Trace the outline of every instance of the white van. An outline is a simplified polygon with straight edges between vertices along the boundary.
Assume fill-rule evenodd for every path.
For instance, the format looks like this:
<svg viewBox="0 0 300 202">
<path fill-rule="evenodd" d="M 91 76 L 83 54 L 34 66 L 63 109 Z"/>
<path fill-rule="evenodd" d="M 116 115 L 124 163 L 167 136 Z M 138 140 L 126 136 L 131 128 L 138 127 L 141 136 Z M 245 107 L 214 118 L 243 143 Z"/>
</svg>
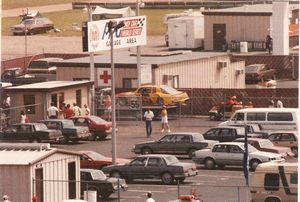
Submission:
<svg viewBox="0 0 300 202">
<path fill-rule="evenodd" d="M 233 114 L 229 120 L 222 123 L 219 125 L 242 124 L 259 124 L 263 130 L 298 130 L 298 125 L 300 120 L 299 117 L 299 109 L 295 108 L 247 108 L 238 110 Z"/>
<path fill-rule="evenodd" d="M 263 163 L 258 165 L 255 171 L 252 176 L 250 185 L 250 189 L 252 200 L 252 202 L 297 202 L 298 192 L 298 180 L 297 161 L 293 162 L 281 162 L 273 161 L 271 162 Z"/>
</svg>

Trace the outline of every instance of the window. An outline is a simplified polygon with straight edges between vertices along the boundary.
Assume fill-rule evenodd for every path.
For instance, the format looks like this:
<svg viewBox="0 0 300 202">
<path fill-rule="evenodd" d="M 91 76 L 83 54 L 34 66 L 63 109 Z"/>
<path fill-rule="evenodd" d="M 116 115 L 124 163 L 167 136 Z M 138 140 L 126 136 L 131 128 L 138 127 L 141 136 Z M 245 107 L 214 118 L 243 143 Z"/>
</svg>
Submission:
<svg viewBox="0 0 300 202">
<path fill-rule="evenodd" d="M 215 129 L 208 131 L 205 135 L 204 133 L 205 138 L 210 138 L 217 139 L 218 137 L 218 135 L 220 131 L 219 129 Z"/>
<path fill-rule="evenodd" d="M 281 136 L 280 134 L 273 134 L 271 135 L 270 135 L 268 139 L 271 141 L 279 141 Z"/>
<path fill-rule="evenodd" d="M 295 140 L 292 134 L 284 133 L 281 135 L 281 141 L 294 141 Z"/>
<path fill-rule="evenodd" d="M 229 148 L 229 152 L 232 153 L 243 153 L 243 151 L 240 147 L 233 145 L 228 146 Z"/>
<path fill-rule="evenodd" d="M 265 121 L 266 119 L 266 114 L 264 113 L 247 113 L 247 120 L 250 121 Z"/>
<path fill-rule="evenodd" d="M 35 95 L 29 94 L 26 95 L 26 93 L 23 98 L 24 100 L 24 105 L 27 105 L 25 106 L 26 114 L 35 114 Z M 28 105 L 30 106 L 27 106 Z"/>
<path fill-rule="evenodd" d="M 270 121 L 293 121 L 293 118 L 292 113 L 268 113 L 267 120 Z"/>
<path fill-rule="evenodd" d="M 146 157 L 139 157 L 141 158 L 136 158 L 135 160 L 131 162 L 131 165 L 138 166 L 145 166 L 147 159 Z"/>
<path fill-rule="evenodd" d="M 57 94 L 51 94 L 51 103 L 54 103 L 54 106 L 57 107 Z"/>
<path fill-rule="evenodd" d="M 135 78 L 123 78 L 123 88 L 136 88 L 137 86 L 137 79 Z"/>
<path fill-rule="evenodd" d="M 233 119 L 234 120 L 239 121 L 243 121 L 244 119 L 244 113 L 236 113 L 236 114 Z"/>
<path fill-rule="evenodd" d="M 149 158 L 147 166 L 160 166 L 161 164 L 161 159 L 159 158 Z"/>
<path fill-rule="evenodd" d="M 188 143 L 190 142 L 190 136 L 186 135 L 176 135 L 176 137 L 175 142 Z"/>
<path fill-rule="evenodd" d="M 229 137 L 233 136 L 233 133 L 231 129 L 222 129 L 221 132 L 220 136 L 221 135 L 223 137 Z"/>
<path fill-rule="evenodd" d="M 290 176 L 290 183 L 293 184 L 298 184 L 298 174 L 296 173 L 292 173 Z"/>
<path fill-rule="evenodd" d="M 265 176 L 264 180 L 264 184 L 265 190 L 270 191 L 275 191 L 279 190 L 279 183 L 280 177 L 279 179 L 279 174 L 275 173 L 266 173 Z"/>
<path fill-rule="evenodd" d="M 217 145 L 213 148 L 213 152 L 219 152 L 226 153 L 227 151 L 227 145 Z"/>
<path fill-rule="evenodd" d="M 81 108 L 82 107 L 81 104 L 82 104 L 81 101 L 82 95 L 81 90 L 76 90 L 76 102 L 77 106 Z"/>
</svg>

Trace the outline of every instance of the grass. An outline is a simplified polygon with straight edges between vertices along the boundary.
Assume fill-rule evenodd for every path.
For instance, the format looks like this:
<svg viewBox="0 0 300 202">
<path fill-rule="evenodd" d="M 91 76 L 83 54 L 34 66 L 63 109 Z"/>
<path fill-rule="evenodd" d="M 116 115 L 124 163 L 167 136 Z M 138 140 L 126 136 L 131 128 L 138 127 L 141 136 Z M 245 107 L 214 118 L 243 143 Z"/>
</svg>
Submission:
<svg viewBox="0 0 300 202">
<path fill-rule="evenodd" d="M 37 6 L 51 5 L 56 4 L 60 4 L 71 3 L 77 0 L 2 0 L 2 10 L 18 8 L 23 8 Z"/>
<path fill-rule="evenodd" d="M 57 33 L 51 32 L 47 34 L 50 36 L 80 36 L 82 35 L 80 30 L 75 30 L 73 25 L 77 24 L 80 28 L 83 21 L 87 21 L 89 15 L 81 10 L 70 10 L 66 11 L 48 13 L 42 14 L 47 17 L 53 21 L 56 29 L 57 28 L 63 32 Z M 182 12 L 182 9 L 163 10 L 153 9 L 141 9 L 141 15 L 147 15 L 147 35 L 165 35 L 167 26 L 163 22 L 165 14 Z M 10 26 L 20 23 L 20 17 L 10 17 L 8 18 L 2 18 L 2 35 L 4 36 L 11 35 L 10 30 Z"/>
</svg>

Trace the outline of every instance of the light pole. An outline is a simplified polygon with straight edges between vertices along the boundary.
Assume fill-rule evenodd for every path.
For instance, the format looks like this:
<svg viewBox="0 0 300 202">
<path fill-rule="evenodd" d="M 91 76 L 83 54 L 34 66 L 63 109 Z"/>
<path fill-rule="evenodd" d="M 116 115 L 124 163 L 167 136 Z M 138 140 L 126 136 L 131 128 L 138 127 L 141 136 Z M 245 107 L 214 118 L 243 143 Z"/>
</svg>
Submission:
<svg viewBox="0 0 300 202">
<path fill-rule="evenodd" d="M 26 21 L 28 13 L 28 9 L 27 7 L 26 12 L 26 14 L 23 9 L 24 28 L 25 29 L 24 31 L 24 35 L 25 39 L 24 44 L 25 42 L 24 47 L 25 45 L 25 51 L 24 64 L 24 68 L 27 73 L 26 61 L 27 59 L 27 30 L 28 32 L 27 27 Z"/>
<path fill-rule="evenodd" d="M 138 86 L 136 87 L 140 87 L 141 85 L 141 51 L 140 46 L 138 46 L 136 47 L 137 61 L 137 84 Z M 140 12 L 139 9 L 140 11 L 140 5 L 144 6 L 143 5 L 145 4 L 141 1 L 140 3 L 140 0 L 136 0 L 136 16 L 139 16 Z"/>
<path fill-rule="evenodd" d="M 113 42 L 114 38 L 113 36 L 117 30 L 121 28 L 125 25 L 123 21 L 121 21 L 118 23 L 115 21 L 109 21 L 108 24 L 108 29 L 110 37 L 110 44 L 111 64 L 111 87 L 112 111 L 112 164 L 115 165 L 116 163 L 116 151 L 117 147 L 116 142 L 116 122 L 115 103 L 115 82 L 114 63 L 114 51 L 113 53 L 114 48 L 114 44 Z"/>
</svg>

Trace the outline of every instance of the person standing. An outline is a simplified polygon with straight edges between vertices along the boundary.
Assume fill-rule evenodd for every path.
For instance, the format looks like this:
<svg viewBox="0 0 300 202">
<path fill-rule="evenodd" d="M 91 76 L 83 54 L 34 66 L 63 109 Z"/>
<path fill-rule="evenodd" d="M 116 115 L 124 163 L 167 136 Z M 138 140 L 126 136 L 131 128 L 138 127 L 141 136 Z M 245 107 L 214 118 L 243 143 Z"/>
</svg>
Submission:
<svg viewBox="0 0 300 202">
<path fill-rule="evenodd" d="M 59 111 L 57 107 L 56 108 L 54 104 L 52 101 L 51 105 L 48 110 L 48 115 L 50 119 L 57 119 L 58 117 L 58 113 Z"/>
<path fill-rule="evenodd" d="M 161 132 L 164 132 L 165 130 L 165 129 L 169 132 L 171 132 L 168 122 L 168 117 L 167 113 L 166 106 L 164 105 L 161 111 L 161 118 L 162 128 Z"/>
<path fill-rule="evenodd" d="M 74 116 L 74 113 L 72 109 L 71 108 L 70 104 L 67 104 L 67 105 L 64 111 L 65 117 L 67 119 L 68 119 L 73 116 Z"/>
<path fill-rule="evenodd" d="M 3 102 L 3 109 L 5 109 L 4 112 L 6 116 L 9 116 L 10 114 L 11 100 L 11 98 L 9 94 L 6 94 L 6 97 Z"/>
<path fill-rule="evenodd" d="M 155 202 L 155 201 L 152 197 L 152 193 L 151 192 L 147 192 L 147 198 L 146 202 Z"/>
<path fill-rule="evenodd" d="M 88 104 L 84 104 L 84 112 L 85 116 L 89 116 L 90 114 L 90 110 L 87 105 Z"/>
<path fill-rule="evenodd" d="M 152 133 L 152 121 L 154 117 L 154 114 L 150 109 L 149 107 L 146 112 L 145 111 L 144 115 L 146 126 L 147 137 L 150 137 Z"/>
<path fill-rule="evenodd" d="M 21 111 L 20 116 L 20 123 L 28 123 L 29 121 L 28 117 L 27 116 L 24 111 Z"/>
<path fill-rule="evenodd" d="M 267 35 L 265 45 L 266 43 L 266 49 L 267 49 L 269 54 L 271 54 L 272 50 L 272 43 L 273 43 L 272 39 L 270 35 Z"/>
<path fill-rule="evenodd" d="M 284 108 L 283 103 L 281 100 L 282 98 L 281 96 L 280 99 L 277 100 L 276 107 L 279 108 Z"/>
<path fill-rule="evenodd" d="M 81 111 L 80 107 L 78 107 L 76 103 L 73 103 L 73 108 L 74 116 L 80 116 L 81 115 Z"/>
<path fill-rule="evenodd" d="M 4 195 L 3 198 L 3 202 L 10 202 L 8 199 L 10 198 L 6 195 Z"/>
</svg>

